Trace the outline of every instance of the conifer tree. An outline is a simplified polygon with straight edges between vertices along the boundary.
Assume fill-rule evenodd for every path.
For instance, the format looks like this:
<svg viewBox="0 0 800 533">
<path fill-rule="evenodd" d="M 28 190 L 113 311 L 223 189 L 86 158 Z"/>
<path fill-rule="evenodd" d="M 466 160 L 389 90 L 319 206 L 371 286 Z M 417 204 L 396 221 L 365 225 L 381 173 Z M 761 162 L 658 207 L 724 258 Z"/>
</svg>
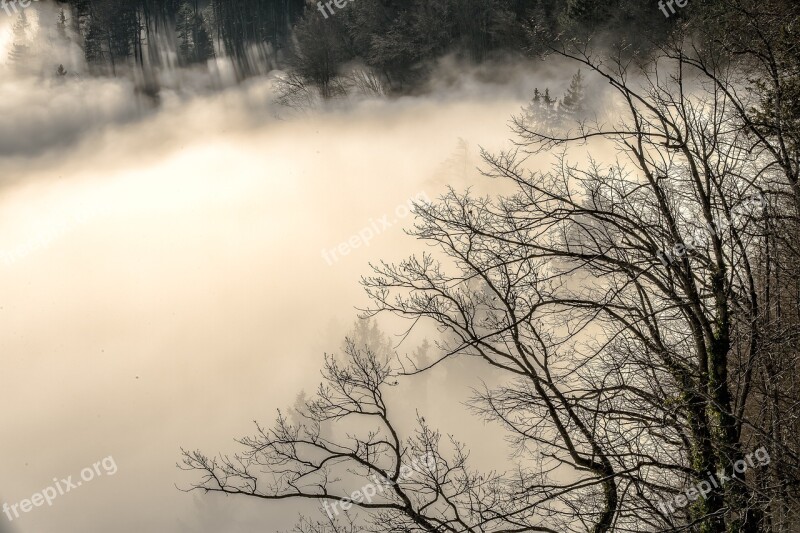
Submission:
<svg viewBox="0 0 800 533">
<path fill-rule="evenodd" d="M 579 120 L 585 112 L 585 87 L 580 69 L 573 77 L 569 87 L 559 107 L 559 113 L 563 119 L 568 119 Z"/>
<path fill-rule="evenodd" d="M 538 88 L 535 88 L 533 97 L 529 105 L 523 109 L 525 121 L 530 124 L 534 124 L 545 127 L 552 126 L 558 117 L 556 111 L 558 100 L 551 97 L 549 88 L 545 89 L 544 93 L 541 93 Z"/>
<path fill-rule="evenodd" d="M 67 29 L 67 18 L 63 7 L 59 12 L 56 25 L 57 30 L 57 34 L 61 44 L 69 40 Z"/>
<path fill-rule="evenodd" d="M 25 10 L 21 10 L 18 18 L 13 27 L 13 40 L 12 47 L 9 53 L 9 60 L 18 68 L 29 66 L 32 54 L 28 33 L 30 26 Z"/>
</svg>

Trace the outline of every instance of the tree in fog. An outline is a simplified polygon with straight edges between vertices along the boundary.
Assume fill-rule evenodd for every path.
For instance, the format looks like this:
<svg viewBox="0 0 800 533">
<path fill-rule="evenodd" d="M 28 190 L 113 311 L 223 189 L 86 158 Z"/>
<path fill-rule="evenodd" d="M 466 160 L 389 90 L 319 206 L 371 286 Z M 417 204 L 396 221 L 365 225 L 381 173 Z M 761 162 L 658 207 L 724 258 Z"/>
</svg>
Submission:
<svg viewBox="0 0 800 533">
<path fill-rule="evenodd" d="M 800 360 L 800 275 L 796 266 L 800 255 L 797 243 L 800 235 L 800 164 L 798 153 L 800 138 L 800 109 L 798 105 L 800 70 L 797 34 L 800 6 L 788 0 L 727 0 L 702 7 L 692 20 L 688 30 L 705 37 L 700 51 L 682 59 L 729 98 L 739 123 L 746 131 L 753 144 L 753 150 L 764 155 L 772 164 L 769 170 L 771 203 L 775 207 L 765 224 L 764 246 L 761 251 L 758 285 L 763 295 L 760 324 L 763 355 L 755 361 L 750 400 L 744 408 L 750 419 L 757 422 L 751 430 L 761 433 L 773 443 L 774 457 L 767 475 L 759 480 L 763 492 L 774 496 L 765 520 L 776 531 L 793 531 L 799 527 L 797 498 L 800 421 L 796 407 L 800 389 L 795 370 Z"/>
<path fill-rule="evenodd" d="M 68 21 L 66 13 L 64 8 L 60 8 L 56 23 L 57 35 L 60 43 L 66 43 L 69 41 L 68 30 Z"/>
<path fill-rule="evenodd" d="M 302 499 L 318 503 L 322 514 L 303 518 L 296 531 L 309 532 L 691 531 L 790 532 L 799 528 L 800 419 L 797 415 L 800 281 L 797 273 L 800 206 L 796 64 L 797 8 L 780 1 L 731 0 L 724 16 L 712 9 L 697 20 L 701 28 L 712 20 L 724 26 L 697 42 L 694 25 L 662 45 L 655 57 L 632 59 L 624 53 L 600 55 L 570 40 L 552 50 L 586 72 L 568 93 L 571 108 L 583 83 L 609 87 L 608 108 L 595 123 L 515 119 L 513 149 L 483 154 L 485 175 L 512 192 L 484 197 L 453 189 L 431 204 L 418 204 L 414 236 L 432 245 L 431 252 L 393 264 L 381 262 L 363 283 L 372 303 L 366 317 L 388 313 L 409 320 L 412 328 L 431 324 L 439 333 L 431 361 L 408 365 L 384 344 L 353 339 L 340 354 L 326 356 L 323 385 L 289 417 L 280 414 L 275 424 L 239 441 L 242 450 L 235 456 L 210 457 L 200 452 L 185 452 L 183 467 L 198 474 L 194 488 L 267 500 Z M 481 473 L 470 463 L 467 444 L 443 438 L 421 412 L 415 432 L 403 431 L 397 419 L 392 388 L 451 360 L 470 359 L 486 367 L 474 376 L 476 391 L 468 407 L 508 440 L 506 470 Z M 407 477 L 400 470 L 421 455 L 433 460 Z M 354 492 L 371 482 L 376 490 L 368 499 Z M 531 164 L 549 156 L 553 165 L 544 170 Z M 505 379 L 481 386 L 489 372 Z"/>
<path fill-rule="evenodd" d="M 126 64 L 129 57 L 140 66 L 143 62 L 143 49 L 141 12 L 136 5 L 120 0 L 106 0 L 102 2 L 93 2 L 86 6 L 86 12 L 82 17 L 84 54 L 88 62 L 104 71 L 108 68 L 112 74 L 116 74 L 118 66 Z"/>
<path fill-rule="evenodd" d="M 31 44 L 31 40 L 28 34 L 30 30 L 31 26 L 26 14 L 25 10 L 21 10 L 12 28 L 12 42 L 11 49 L 8 56 L 9 60 L 18 70 L 30 66 L 29 64 L 32 58 Z"/>
<path fill-rule="evenodd" d="M 352 57 L 348 51 L 347 42 L 341 28 L 341 19 L 336 16 L 330 16 L 326 19 L 320 12 L 309 9 L 305 17 L 295 26 L 296 42 L 293 61 L 298 75 L 319 88 L 321 95 L 326 99 L 343 93 L 338 77 L 339 67 L 346 59 Z"/>
<path fill-rule="evenodd" d="M 585 88 L 580 70 L 572 77 L 568 90 L 562 98 L 559 108 L 559 112 L 565 119 L 570 120 L 573 124 L 577 120 L 581 120 L 585 112 L 585 101 L 586 97 L 585 92 Z"/>
<path fill-rule="evenodd" d="M 549 87 L 543 93 L 535 87 L 533 97 L 527 106 L 523 110 L 522 118 L 530 124 L 543 129 L 550 128 L 558 124 L 558 114 L 557 110 L 559 105 L 558 99 L 551 97 Z"/>
</svg>

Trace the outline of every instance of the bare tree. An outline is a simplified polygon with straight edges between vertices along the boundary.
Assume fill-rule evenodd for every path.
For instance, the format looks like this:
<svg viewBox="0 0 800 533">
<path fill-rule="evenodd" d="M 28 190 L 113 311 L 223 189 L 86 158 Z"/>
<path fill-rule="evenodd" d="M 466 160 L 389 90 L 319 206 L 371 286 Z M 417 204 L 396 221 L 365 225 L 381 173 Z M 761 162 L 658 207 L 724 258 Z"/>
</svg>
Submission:
<svg viewBox="0 0 800 533">
<path fill-rule="evenodd" d="M 397 384 L 397 372 L 385 355 L 357 347 L 353 341 L 347 341 L 345 363 L 327 356 L 324 374 L 325 382 L 300 411 L 302 422 L 294 424 L 280 414 L 272 430 L 257 426 L 257 434 L 239 441 L 246 451 L 231 457 L 210 458 L 200 452 L 184 452 L 183 468 L 202 472 L 203 478 L 194 488 L 271 500 L 305 498 L 322 502 L 326 520 L 302 519 L 296 530 L 304 533 L 365 531 L 390 532 L 486 530 L 492 524 L 512 523 L 537 513 L 529 501 L 512 497 L 520 490 L 496 475 L 481 476 L 470 471 L 464 447 L 453 439 L 445 448 L 440 445 L 441 434 L 431 429 L 421 417 L 415 435 L 403 439 L 389 416 L 387 389 Z M 371 512 L 367 517 L 337 516 L 352 505 Z M 527 531 L 557 531 L 545 528 L 532 528 Z M 443 452 L 446 447 L 452 452 L 447 459 Z"/>
<path fill-rule="evenodd" d="M 778 421 L 797 422 L 775 412 L 794 407 L 789 398 L 797 386 L 783 371 L 797 352 L 797 313 L 776 310 L 798 299 L 799 287 L 777 279 L 773 268 L 794 258 L 788 244 L 774 249 L 779 233 L 788 242 L 780 217 L 789 217 L 794 185 L 781 158 L 798 156 L 765 146 L 775 140 L 757 132 L 746 120 L 734 70 L 707 69 L 690 46 L 678 41 L 653 60 L 641 61 L 596 56 L 573 43 L 556 51 L 611 87 L 612 124 L 580 122 L 571 131 L 558 127 L 534 128 L 522 117 L 514 121 L 515 148 L 496 154 L 483 152 L 487 177 L 513 184 L 514 193 L 487 198 L 452 190 L 433 204 L 418 204 L 414 236 L 436 246 L 433 252 L 395 264 L 380 263 L 363 284 L 373 303 L 363 314 L 392 313 L 418 324 L 428 321 L 439 328 L 438 358 L 422 368 L 400 366 L 384 351 L 347 344 L 345 362 L 326 358 L 325 382 L 295 424 L 280 415 L 274 428 L 241 440 L 245 453 L 212 459 L 199 452 L 185 452 L 183 467 L 203 473 L 195 488 L 267 499 L 302 498 L 328 503 L 351 504 L 364 514 L 300 524 L 297 531 L 450 531 L 454 532 L 581 531 L 789 531 L 796 525 L 798 450 Z M 470 407 L 509 436 L 510 468 L 505 472 L 479 473 L 471 469 L 465 447 L 453 439 L 449 445 L 421 417 L 415 434 L 403 437 L 391 415 L 388 388 L 455 357 L 476 359 L 504 379 L 476 391 Z M 408 480 L 399 473 L 412 456 L 433 456 L 433 465 Z M 358 501 L 350 489 L 366 479 L 385 487 L 377 498 Z M 578 164 L 570 159 L 577 145 L 615 155 Z M 778 459 L 778 467 L 754 462 L 750 452 L 761 447 Z M 554 157 L 550 171 L 531 169 L 530 161 L 547 153 Z"/>
<path fill-rule="evenodd" d="M 487 417 L 503 421 L 522 447 L 530 445 L 565 467 L 602 502 L 593 513 L 574 512 L 574 521 L 587 520 L 594 530 L 682 529 L 756 531 L 766 529 L 777 501 L 788 507 L 789 491 L 764 482 L 765 470 L 733 473 L 733 480 L 686 505 L 661 507 L 661 502 L 717 473 L 731 472 L 748 450 L 762 445 L 779 452 L 796 480 L 798 453 L 750 413 L 756 374 L 766 358 L 765 335 L 777 326 L 765 311 L 765 288 L 761 275 L 771 200 L 793 190 L 775 151 L 760 149 L 764 143 L 742 119 L 741 106 L 731 102 L 735 89 L 719 90 L 732 80 L 703 85 L 709 76 L 686 55 L 670 53 L 639 66 L 621 59 L 603 62 L 585 49 L 573 46 L 558 50 L 609 83 L 616 93 L 616 124 L 577 124 L 574 132 L 531 130 L 523 118 L 514 122 L 520 140 L 515 149 L 496 155 L 484 154 L 491 177 L 515 182 L 517 194 L 494 200 L 451 191 L 438 205 L 420 207 L 416 236 L 439 244 L 446 261 L 429 256 L 377 267 L 377 276 L 364 281 L 376 305 L 372 312 L 389 311 L 414 320 L 432 319 L 453 337 L 441 346 L 446 356 L 472 355 L 519 378 L 518 385 L 486 392 L 479 400 Z M 571 144 L 613 142 L 618 158 L 579 166 L 568 160 Z M 529 156 L 558 150 L 552 172 L 529 171 L 525 166 Z M 574 485 L 553 483 L 562 492 Z M 783 345 L 797 346 L 791 337 Z"/>
</svg>

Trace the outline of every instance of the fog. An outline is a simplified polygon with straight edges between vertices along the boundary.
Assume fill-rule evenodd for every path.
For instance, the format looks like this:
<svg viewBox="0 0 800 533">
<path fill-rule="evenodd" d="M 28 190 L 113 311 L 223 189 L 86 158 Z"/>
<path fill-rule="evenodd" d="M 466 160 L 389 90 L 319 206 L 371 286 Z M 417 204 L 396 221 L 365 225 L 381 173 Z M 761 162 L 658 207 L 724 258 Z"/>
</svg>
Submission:
<svg viewBox="0 0 800 533">
<path fill-rule="evenodd" d="M 300 506 L 180 492 L 193 480 L 175 468 L 182 448 L 235 452 L 234 438 L 251 432 L 253 418 L 269 425 L 277 409 L 292 405 L 300 390 L 312 390 L 319 381 L 323 354 L 338 351 L 365 301 L 358 283 L 371 261 L 401 259 L 426 247 L 403 233 L 414 221 L 399 208 L 421 193 L 432 200 L 449 186 L 496 193 L 498 185 L 479 175 L 479 146 L 495 151 L 509 144 L 508 119 L 529 100 L 534 86 L 564 88 L 571 72 L 556 78 L 550 70 L 529 63 L 481 73 L 443 61 L 440 74 L 423 95 L 396 99 L 339 101 L 304 112 L 283 109 L 273 103 L 273 75 L 215 90 L 185 81 L 209 77 L 195 72 L 173 73 L 176 85 L 163 91 L 158 105 L 136 94 L 131 81 L 76 75 L 60 81 L 34 73 L 20 74 L 0 64 L 0 341 L 4 362 L 0 380 L 0 400 L 5 408 L 0 473 L 0 501 L 13 504 L 111 455 L 118 468 L 9 523 L 13 533 L 46 533 L 59 531 L 170 532 L 265 531 L 291 527 Z M 418 406 L 431 422 L 481 450 L 495 444 L 478 436 L 481 424 L 447 409 L 468 395 L 467 384 L 454 379 L 457 369 L 443 367 L 426 380 L 427 405 Z M 323 252 L 336 249 L 382 218 L 391 222 L 370 239 L 327 261 Z M 398 352 L 412 352 L 424 338 L 419 335 L 398 346 Z M 380 326 L 395 340 L 402 329 L 383 321 Z M 1 38 L 0 57 L 7 56 L 8 38 Z M 80 63 L 72 55 L 69 69 L 80 73 Z M 448 391 L 438 391 L 446 378 Z"/>
</svg>

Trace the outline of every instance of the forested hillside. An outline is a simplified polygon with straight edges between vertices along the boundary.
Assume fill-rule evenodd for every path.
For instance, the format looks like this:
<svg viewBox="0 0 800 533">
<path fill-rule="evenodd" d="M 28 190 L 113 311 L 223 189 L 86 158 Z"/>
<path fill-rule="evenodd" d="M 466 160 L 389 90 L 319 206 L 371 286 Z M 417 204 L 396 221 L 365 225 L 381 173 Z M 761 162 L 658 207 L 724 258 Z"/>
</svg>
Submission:
<svg viewBox="0 0 800 533">
<path fill-rule="evenodd" d="M 342 8 L 295 0 L 69 0 L 58 22 L 63 33 L 68 25 L 78 37 L 88 63 L 98 72 L 117 73 L 120 65 L 136 65 L 140 68 L 159 68 L 173 52 L 181 66 L 204 63 L 216 56 L 233 58 L 239 79 L 276 68 L 291 68 L 306 81 L 319 86 L 326 97 L 338 91 L 333 81 L 346 65 L 355 62 L 370 68 L 389 91 L 405 91 L 423 78 L 431 61 L 448 53 L 476 63 L 506 55 L 517 56 L 540 52 L 556 39 L 593 38 L 630 45 L 629 50 L 648 49 L 661 40 L 673 21 L 665 18 L 654 5 L 633 0 L 616 0 L 600 3 L 584 0 L 410 0 L 365 0 L 342 2 Z"/>
</svg>

